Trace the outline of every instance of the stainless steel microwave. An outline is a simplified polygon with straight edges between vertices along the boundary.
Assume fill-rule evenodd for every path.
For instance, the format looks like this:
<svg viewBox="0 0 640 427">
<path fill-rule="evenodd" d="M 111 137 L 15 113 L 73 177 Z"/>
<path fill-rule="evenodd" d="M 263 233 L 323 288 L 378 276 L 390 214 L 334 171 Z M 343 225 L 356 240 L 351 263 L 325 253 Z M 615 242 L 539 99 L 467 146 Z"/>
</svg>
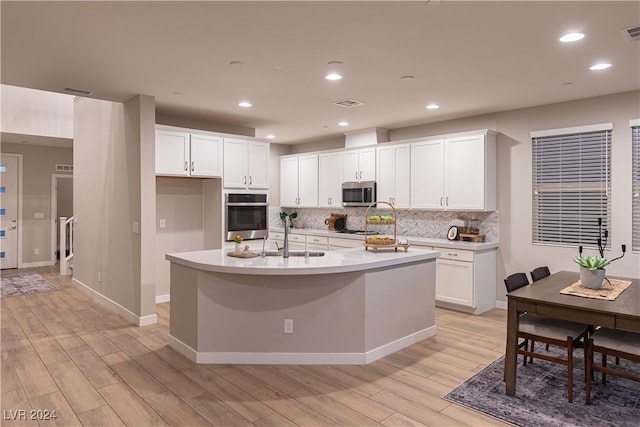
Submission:
<svg viewBox="0 0 640 427">
<path fill-rule="evenodd" d="M 363 181 L 361 182 L 346 182 L 342 184 L 342 205 L 346 207 L 367 206 L 376 201 L 376 181 Z"/>
</svg>

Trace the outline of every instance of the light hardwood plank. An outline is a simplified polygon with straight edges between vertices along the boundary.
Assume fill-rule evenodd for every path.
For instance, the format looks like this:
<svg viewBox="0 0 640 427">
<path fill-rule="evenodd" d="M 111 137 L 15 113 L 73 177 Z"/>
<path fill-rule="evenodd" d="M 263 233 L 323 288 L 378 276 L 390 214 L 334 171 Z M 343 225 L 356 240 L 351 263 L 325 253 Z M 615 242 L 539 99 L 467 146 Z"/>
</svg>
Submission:
<svg viewBox="0 0 640 427">
<path fill-rule="evenodd" d="M 55 411 L 55 418 L 39 421 L 40 425 L 47 426 L 74 427 L 82 425 L 80 421 L 60 391 L 56 391 L 56 392 L 31 398 L 30 399 L 33 409 L 36 410 L 48 411 L 52 415 Z"/>
<path fill-rule="evenodd" d="M 147 398 L 146 401 L 163 419 L 168 425 L 175 426 L 193 427 L 200 426 L 211 426 L 213 425 L 197 413 L 193 411 L 190 407 L 170 392 L 166 392 L 161 394 L 155 395 Z"/>
<path fill-rule="evenodd" d="M 191 398 L 186 398 L 185 402 L 199 414 L 214 425 L 218 426 L 237 427 L 248 427 L 253 425 L 250 421 L 246 419 L 232 409 L 220 402 L 214 397 L 208 393 Z"/>
<path fill-rule="evenodd" d="M 120 419 L 128 426 L 166 426 L 167 424 L 154 410 L 126 385 L 120 383 L 107 386 L 99 390 L 100 393 Z"/>
<path fill-rule="evenodd" d="M 100 407 L 106 404 L 100 395 L 73 362 L 70 360 L 67 362 L 63 362 L 49 366 L 49 369 L 60 390 L 76 413 L 79 413 Z"/>
<path fill-rule="evenodd" d="M 422 405 L 390 391 L 385 390 L 371 397 L 374 400 L 382 402 L 386 405 L 391 407 L 400 413 L 412 419 L 429 426 L 465 426 L 468 425 L 442 414 L 438 411 Z"/>
<path fill-rule="evenodd" d="M 109 406 L 104 406 L 78 414 L 78 417 L 84 426 L 99 427 L 126 427 L 123 422 Z"/>
<path fill-rule="evenodd" d="M 2 426 L 37 426 L 38 422 L 30 417 L 30 411 L 33 409 L 27 397 L 21 388 L 15 388 L 4 392 L 4 376 L 2 380 L 3 391 L 1 395 L 2 409 L 3 411 Z"/>
<path fill-rule="evenodd" d="M 382 424 L 389 427 L 427 427 L 426 425 L 412 419 L 402 414 L 398 413 L 394 413 L 393 415 L 383 421 Z"/>
<path fill-rule="evenodd" d="M 87 346 L 82 346 L 67 350 L 67 353 L 81 371 L 94 387 L 98 389 L 111 384 L 115 384 L 121 381 L 112 369 Z"/>
<path fill-rule="evenodd" d="M 185 399 L 196 397 L 204 393 L 204 389 L 180 372 L 172 367 L 172 366 L 155 354 L 151 353 L 134 358 L 134 360 L 156 380 L 169 390 Z"/>
<path fill-rule="evenodd" d="M 58 387 L 37 354 L 34 352 L 21 354 L 14 364 L 14 368 L 27 397 L 30 398 L 56 392 L 58 391 Z"/>
</svg>

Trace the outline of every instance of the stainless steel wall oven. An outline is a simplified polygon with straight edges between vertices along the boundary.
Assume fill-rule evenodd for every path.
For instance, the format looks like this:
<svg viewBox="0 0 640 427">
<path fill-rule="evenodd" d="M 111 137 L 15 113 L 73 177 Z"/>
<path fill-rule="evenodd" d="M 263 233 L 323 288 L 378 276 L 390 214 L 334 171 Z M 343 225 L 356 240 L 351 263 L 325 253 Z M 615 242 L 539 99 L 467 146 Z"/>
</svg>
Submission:
<svg viewBox="0 0 640 427">
<path fill-rule="evenodd" d="M 226 241 L 232 241 L 235 235 L 239 235 L 244 239 L 259 239 L 268 236 L 268 203 L 266 194 L 242 193 L 227 193 L 225 196 L 225 207 Z"/>
</svg>

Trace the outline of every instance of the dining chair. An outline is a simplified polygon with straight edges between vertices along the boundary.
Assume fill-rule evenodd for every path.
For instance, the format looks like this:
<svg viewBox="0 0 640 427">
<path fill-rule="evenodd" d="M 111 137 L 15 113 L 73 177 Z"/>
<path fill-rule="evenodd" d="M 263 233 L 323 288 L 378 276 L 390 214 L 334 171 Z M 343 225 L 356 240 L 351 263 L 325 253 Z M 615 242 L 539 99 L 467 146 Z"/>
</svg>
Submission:
<svg viewBox="0 0 640 427">
<path fill-rule="evenodd" d="M 620 377 L 634 381 L 640 382 L 640 376 L 625 371 L 621 368 L 617 367 L 615 369 L 607 366 L 607 355 L 611 355 L 617 358 L 628 360 L 633 362 L 640 363 L 640 333 L 631 332 L 617 329 L 600 328 L 592 333 L 586 344 L 585 367 L 586 395 L 586 404 L 591 404 L 591 389 L 594 371 L 598 371 L 602 373 L 602 383 L 606 385 L 606 375 L 608 374 Z M 601 363 L 594 363 L 594 353 L 601 353 Z"/>
<path fill-rule="evenodd" d="M 573 399 L 573 350 L 582 339 L 587 339 L 589 329 L 588 325 L 546 317 L 529 313 L 525 313 L 519 316 L 519 327 L 517 333 L 518 338 L 525 340 L 518 345 L 517 353 L 523 355 L 525 359 L 523 365 L 526 365 L 526 359 L 528 356 L 531 362 L 533 358 L 545 360 L 567 366 L 568 401 L 571 403 Z M 567 352 L 566 359 L 542 353 L 535 353 L 535 341 L 558 346 L 565 348 Z M 526 273 L 515 273 L 504 279 L 507 291 L 511 292 L 529 285 Z M 525 344 L 531 340 L 530 348 Z"/>
<path fill-rule="evenodd" d="M 533 282 L 535 282 L 541 279 L 550 275 L 550 271 L 548 267 L 546 266 L 542 266 L 536 268 L 530 272 L 531 277 Z"/>
</svg>

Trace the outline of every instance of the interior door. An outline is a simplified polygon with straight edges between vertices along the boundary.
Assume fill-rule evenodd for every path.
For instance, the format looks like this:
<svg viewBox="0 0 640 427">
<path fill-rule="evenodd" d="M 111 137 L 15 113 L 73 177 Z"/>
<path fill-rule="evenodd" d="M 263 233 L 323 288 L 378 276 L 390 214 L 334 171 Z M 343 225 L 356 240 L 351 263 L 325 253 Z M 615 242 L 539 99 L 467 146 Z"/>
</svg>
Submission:
<svg viewBox="0 0 640 427">
<path fill-rule="evenodd" d="M 10 156 L 2 156 L 0 159 L 0 268 L 5 269 L 18 267 L 18 183 L 18 158 Z"/>
</svg>

